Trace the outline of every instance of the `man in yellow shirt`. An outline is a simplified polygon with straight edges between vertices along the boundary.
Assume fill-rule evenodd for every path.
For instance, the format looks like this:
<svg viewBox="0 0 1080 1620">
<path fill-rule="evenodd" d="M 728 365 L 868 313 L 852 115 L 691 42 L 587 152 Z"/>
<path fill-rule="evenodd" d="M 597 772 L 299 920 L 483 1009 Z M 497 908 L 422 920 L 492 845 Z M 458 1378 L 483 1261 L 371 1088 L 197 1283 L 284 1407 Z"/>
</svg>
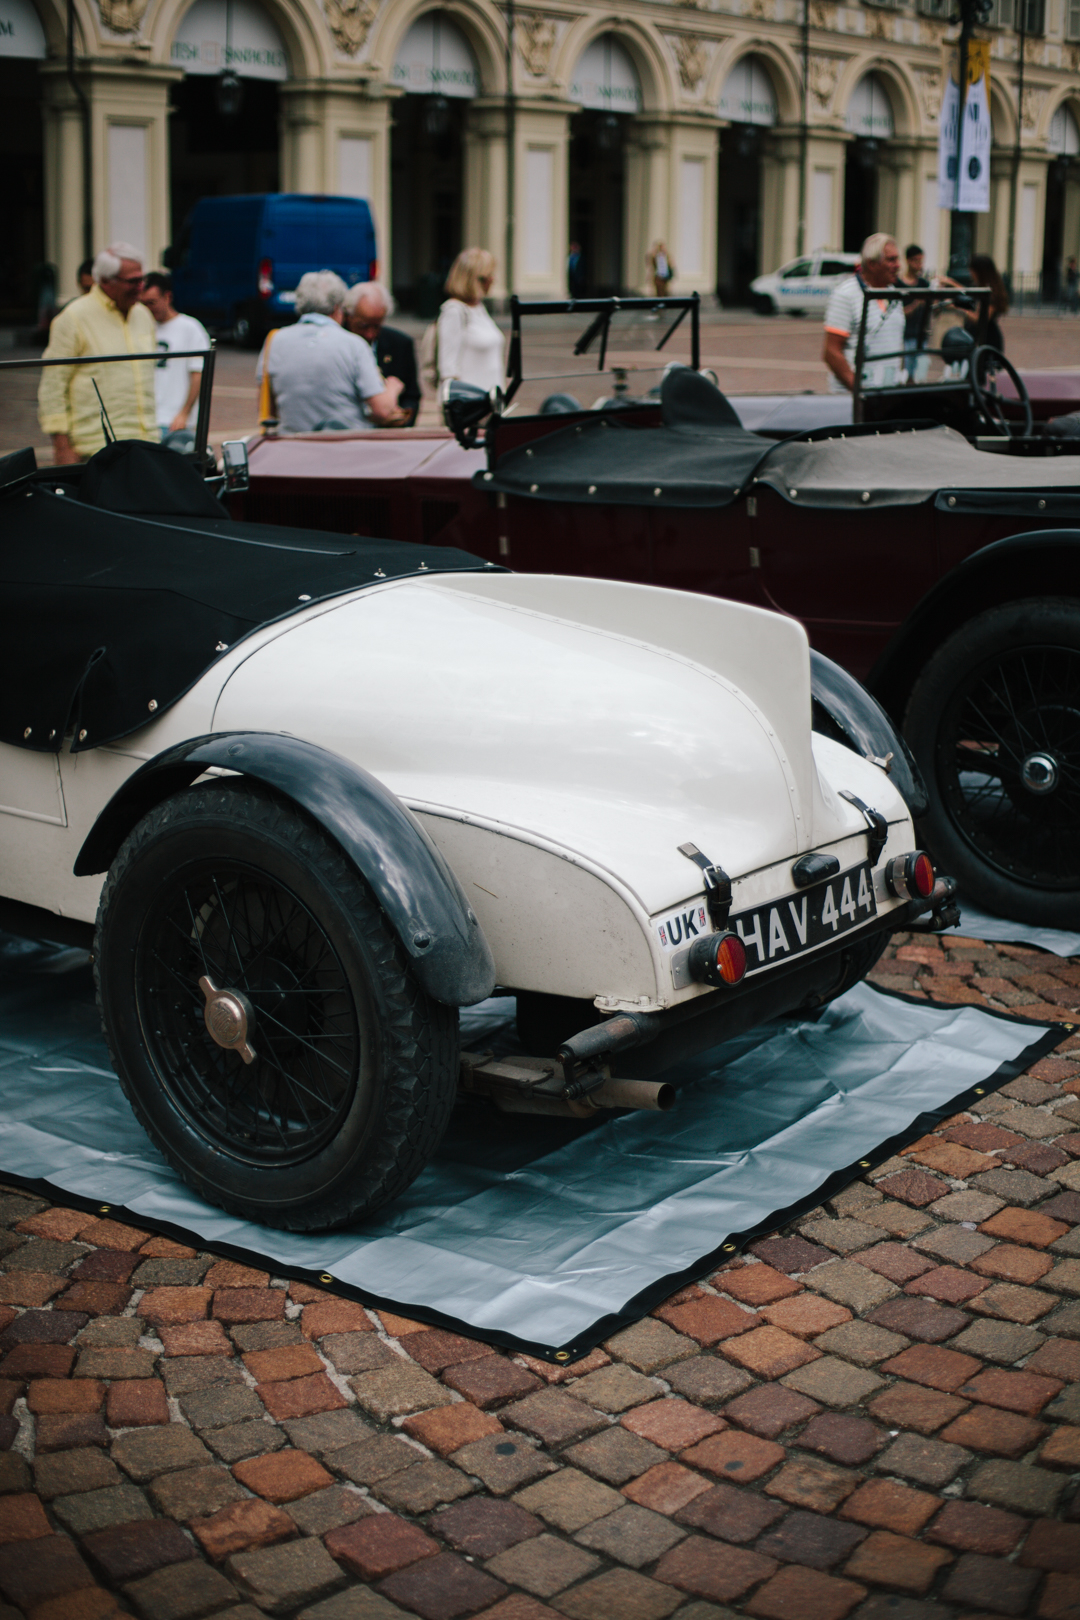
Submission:
<svg viewBox="0 0 1080 1620">
<path fill-rule="evenodd" d="M 56 466 L 85 460 L 105 444 L 98 400 L 92 383 L 96 381 L 116 438 L 159 441 L 152 363 L 45 367 L 38 389 L 39 420 L 43 431 L 51 435 Z M 123 353 L 156 353 L 155 320 L 138 300 L 145 280 L 139 251 L 125 243 L 118 243 L 98 253 L 93 263 L 94 286 L 62 309 L 53 320 L 44 359 Z"/>
</svg>

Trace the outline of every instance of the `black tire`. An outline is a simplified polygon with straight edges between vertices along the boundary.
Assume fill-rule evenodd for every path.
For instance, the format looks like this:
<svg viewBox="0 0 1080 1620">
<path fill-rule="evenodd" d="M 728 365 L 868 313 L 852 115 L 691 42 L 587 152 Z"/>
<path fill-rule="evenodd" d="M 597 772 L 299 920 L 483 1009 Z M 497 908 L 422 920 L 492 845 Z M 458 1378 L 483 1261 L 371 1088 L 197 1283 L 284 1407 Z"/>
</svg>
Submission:
<svg viewBox="0 0 1080 1620">
<path fill-rule="evenodd" d="M 240 780 L 191 788 L 150 811 L 125 841 L 108 874 L 98 911 L 94 963 L 104 1032 L 124 1093 L 151 1138 L 192 1188 L 209 1201 L 248 1219 L 297 1231 L 333 1227 L 369 1214 L 401 1194 L 427 1164 L 447 1126 L 458 1086 L 457 1010 L 432 1001 L 416 981 L 396 935 L 365 882 L 333 841 L 296 808 Z M 205 1025 L 202 974 L 216 986 L 246 993 L 253 1013 L 249 1035 L 254 1062 L 215 1042 Z"/>
<path fill-rule="evenodd" d="M 944 642 L 919 675 L 908 704 L 903 728 L 927 783 L 930 807 L 919 831 L 941 869 L 959 879 L 961 899 L 1020 922 L 1070 928 L 1080 926 L 1080 600 L 1035 598 L 996 607 L 973 618 Z"/>
<path fill-rule="evenodd" d="M 752 307 L 754 312 L 761 316 L 775 316 L 778 312 L 777 307 L 772 297 L 766 294 L 753 294 L 752 299 Z"/>
</svg>

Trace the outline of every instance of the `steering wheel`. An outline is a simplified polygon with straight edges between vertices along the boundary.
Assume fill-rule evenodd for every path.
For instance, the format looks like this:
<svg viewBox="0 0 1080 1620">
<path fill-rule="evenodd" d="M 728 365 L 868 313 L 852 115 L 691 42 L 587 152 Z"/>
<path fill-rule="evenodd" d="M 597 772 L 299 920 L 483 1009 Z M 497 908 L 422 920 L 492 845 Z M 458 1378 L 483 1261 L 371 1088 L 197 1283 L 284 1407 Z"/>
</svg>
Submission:
<svg viewBox="0 0 1080 1620">
<path fill-rule="evenodd" d="M 1006 436 L 1026 439 L 1032 436 L 1033 416 L 1030 398 L 1024 382 L 1014 367 L 1001 351 L 986 345 L 978 347 L 969 365 L 969 375 L 977 407 L 984 417 Z M 1023 426 L 1006 416 L 1004 398 L 998 391 L 994 375 L 1003 370 L 1014 386 L 1018 401 L 1024 412 Z"/>
</svg>

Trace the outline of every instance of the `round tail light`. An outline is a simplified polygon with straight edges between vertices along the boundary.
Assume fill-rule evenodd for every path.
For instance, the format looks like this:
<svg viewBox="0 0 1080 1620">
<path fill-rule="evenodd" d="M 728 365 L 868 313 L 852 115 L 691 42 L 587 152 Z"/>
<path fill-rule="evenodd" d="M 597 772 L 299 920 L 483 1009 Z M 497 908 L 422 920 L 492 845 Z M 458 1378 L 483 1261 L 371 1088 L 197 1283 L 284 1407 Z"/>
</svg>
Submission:
<svg viewBox="0 0 1080 1620">
<path fill-rule="evenodd" d="M 935 874 L 933 864 L 928 854 L 923 851 L 912 851 L 905 855 L 896 857 L 886 864 L 885 877 L 887 888 L 895 896 L 908 899 L 927 898 L 932 894 L 935 883 Z"/>
<path fill-rule="evenodd" d="M 257 285 L 259 296 L 264 299 L 268 299 L 274 292 L 273 271 L 273 262 L 268 258 L 264 258 L 259 264 Z"/>
<path fill-rule="evenodd" d="M 691 976 L 697 981 L 715 986 L 733 987 L 743 980 L 747 965 L 746 951 L 742 941 L 735 932 L 726 932 L 722 934 L 714 934 L 695 940 L 690 949 L 688 964 Z"/>
</svg>

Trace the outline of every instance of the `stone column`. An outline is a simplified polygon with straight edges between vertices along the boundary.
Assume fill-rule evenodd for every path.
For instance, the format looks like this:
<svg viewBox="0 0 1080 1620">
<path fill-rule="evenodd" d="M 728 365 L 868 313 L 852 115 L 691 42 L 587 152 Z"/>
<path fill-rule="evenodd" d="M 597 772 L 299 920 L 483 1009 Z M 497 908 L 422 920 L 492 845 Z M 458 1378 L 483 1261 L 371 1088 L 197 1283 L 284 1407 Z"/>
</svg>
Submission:
<svg viewBox="0 0 1080 1620">
<path fill-rule="evenodd" d="M 645 112 L 631 121 L 626 151 L 626 190 L 624 220 L 624 278 L 644 294 L 653 291 L 645 259 L 653 240 L 666 242 L 677 271 L 670 290 L 681 295 L 695 290 L 710 296 L 716 287 L 716 215 L 718 118 L 704 114 L 658 115 Z"/>
<path fill-rule="evenodd" d="M 325 172 L 327 167 L 323 107 L 326 86 L 319 80 L 291 80 L 280 85 L 281 127 L 281 189 L 286 192 L 317 193 L 329 189 Z"/>
<path fill-rule="evenodd" d="M 76 270 L 85 257 L 83 171 L 83 120 L 80 106 L 59 63 L 43 63 L 40 70 L 43 87 L 44 155 L 45 259 L 58 267 L 58 292 L 66 297 L 75 289 Z"/>
<path fill-rule="evenodd" d="M 671 239 L 671 119 L 643 113 L 631 120 L 626 147 L 626 172 L 624 210 L 623 273 L 626 284 L 644 294 L 653 290 L 647 275 L 646 254 L 651 243 L 658 239 L 665 240 L 675 257 Z"/>
<path fill-rule="evenodd" d="M 464 148 L 463 203 L 463 240 L 465 246 L 483 246 L 496 257 L 496 272 L 491 297 L 505 301 L 513 287 L 513 269 L 505 264 L 506 221 L 506 108 L 503 98 L 481 97 L 470 102 L 467 111 Z M 519 172 L 517 208 L 519 231 L 522 206 Z"/>
<path fill-rule="evenodd" d="M 761 161 L 761 221 L 758 248 L 758 264 L 760 273 L 771 272 L 794 257 L 797 251 L 800 149 L 799 133 L 781 126 L 769 131 Z M 808 210 L 807 239 L 806 247 L 810 247 Z"/>
</svg>

